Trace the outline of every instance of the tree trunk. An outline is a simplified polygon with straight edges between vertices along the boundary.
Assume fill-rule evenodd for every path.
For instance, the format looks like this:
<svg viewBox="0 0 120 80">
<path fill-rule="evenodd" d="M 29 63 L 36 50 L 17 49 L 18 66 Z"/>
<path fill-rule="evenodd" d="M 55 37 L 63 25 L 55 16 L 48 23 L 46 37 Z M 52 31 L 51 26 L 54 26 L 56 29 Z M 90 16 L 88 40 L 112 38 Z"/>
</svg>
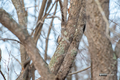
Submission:
<svg viewBox="0 0 120 80">
<path fill-rule="evenodd" d="M 112 48 L 112 45 L 108 38 L 107 38 L 105 34 L 106 24 L 99 10 L 97 5 L 94 0 L 87 0 L 86 4 L 87 6 L 86 5 L 87 21 L 87 28 L 86 35 L 88 39 L 89 45 L 89 50 L 91 54 L 91 80 L 117 80 L 116 74 L 117 72 L 117 64 L 116 59 L 113 59 L 114 55 Z M 100 4 L 104 12 L 106 17 L 107 17 L 108 20 L 109 16 L 109 0 L 99 0 L 100 2 Z M 102 76 L 103 75 L 105 76 Z"/>
</svg>

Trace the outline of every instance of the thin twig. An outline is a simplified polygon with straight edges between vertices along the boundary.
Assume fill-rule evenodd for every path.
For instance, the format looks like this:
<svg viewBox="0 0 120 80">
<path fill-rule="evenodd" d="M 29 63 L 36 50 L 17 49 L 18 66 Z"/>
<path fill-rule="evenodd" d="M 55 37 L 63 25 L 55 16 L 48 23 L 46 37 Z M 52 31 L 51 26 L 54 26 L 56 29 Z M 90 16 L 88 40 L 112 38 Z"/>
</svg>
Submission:
<svg viewBox="0 0 120 80">
<path fill-rule="evenodd" d="M 4 75 L 0 69 L 1 76 L 2 75 L 4 79 L 5 80 L 6 80 L 6 79 Z"/>
<path fill-rule="evenodd" d="M 68 74 L 68 76 L 79 73 L 86 70 L 90 68 L 91 66 L 88 67 L 82 70 L 71 73 Z"/>
<path fill-rule="evenodd" d="M 18 61 L 18 62 L 22 67 L 22 65 L 18 59 L 16 58 L 11 54 L 12 57 L 17 61 Z"/>
<path fill-rule="evenodd" d="M 62 18 L 62 22 L 66 21 L 63 19 L 65 19 L 64 16 L 63 8 L 62 1 L 60 0 L 58 0 L 60 5 L 60 7 Z"/>
<path fill-rule="evenodd" d="M 40 17 L 38 19 L 37 24 L 35 30 L 32 30 L 34 31 L 30 34 L 32 35 L 34 32 L 34 39 L 36 44 L 37 42 L 37 41 L 40 35 L 43 24 L 45 19 L 49 14 L 53 8 L 54 4 L 55 6 L 56 0 L 54 3 L 48 12 L 49 13 L 47 13 L 42 17 L 44 18 Z M 42 24 L 38 21 L 42 21 L 43 23 Z M 38 28 L 38 26 L 39 26 L 39 27 Z"/>
<path fill-rule="evenodd" d="M 33 6 L 24 7 L 22 7 L 26 9 L 27 7 L 27 9 L 30 8 L 38 7 L 38 5 Z"/>
<path fill-rule="evenodd" d="M 51 18 L 57 18 L 61 21 L 62 21 L 59 16 L 51 15 L 53 16 L 47 17 L 48 19 Z"/>
<path fill-rule="evenodd" d="M 1 50 L 0 48 L 0 72 L 4 79 L 5 80 L 7 79 L 5 77 L 1 70 L 1 61 L 2 57 Z"/>
<path fill-rule="evenodd" d="M 113 22 L 114 24 L 120 27 L 120 25 L 119 25 L 114 21 L 109 19 L 109 21 Z"/>
<path fill-rule="evenodd" d="M 47 54 L 48 44 L 49 39 L 48 41 L 49 37 L 53 23 L 54 19 L 54 17 L 53 17 L 49 28 L 46 41 L 45 51 L 44 58 L 46 62 L 47 58 Z M 55 9 L 53 16 L 54 15 L 56 14 L 57 7 L 57 3 Z"/>
<path fill-rule="evenodd" d="M 0 39 L 0 40 L 7 41 L 5 40 L 10 40 L 15 41 L 21 44 L 23 44 L 19 41 L 14 39 L 2 38 L 4 39 Z"/>
<path fill-rule="evenodd" d="M 0 50 L 0 71 L 1 69 L 1 61 L 2 57 L 1 48 Z"/>
</svg>

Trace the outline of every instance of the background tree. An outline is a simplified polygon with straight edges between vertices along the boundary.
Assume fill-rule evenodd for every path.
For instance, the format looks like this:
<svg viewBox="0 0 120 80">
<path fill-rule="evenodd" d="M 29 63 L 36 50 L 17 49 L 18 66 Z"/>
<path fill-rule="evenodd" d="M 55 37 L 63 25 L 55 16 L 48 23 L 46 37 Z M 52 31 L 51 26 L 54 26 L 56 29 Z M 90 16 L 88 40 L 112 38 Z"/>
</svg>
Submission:
<svg viewBox="0 0 120 80">
<path fill-rule="evenodd" d="M 114 60 L 114 55 L 115 55 L 112 48 L 112 45 L 108 37 L 106 36 L 110 34 L 106 34 L 107 25 L 105 24 L 107 24 L 104 19 L 104 17 L 101 13 L 99 9 L 100 6 L 96 4 L 99 4 L 99 0 L 98 3 L 93 0 L 89 0 L 88 2 L 87 0 L 87 5 L 89 5 L 85 7 L 87 7 L 86 10 L 87 16 L 90 18 L 87 18 L 87 31 L 86 35 L 88 39 L 89 45 L 89 50 L 91 54 L 91 74 L 92 80 L 104 80 L 102 79 L 109 80 L 117 80 L 116 74 L 117 72 L 117 62 L 115 58 Z M 103 10 L 105 14 L 105 16 L 107 19 L 108 21 L 109 15 L 109 0 L 102 0 L 101 2 L 100 0 L 101 7 Z M 99 76 L 102 74 L 107 74 L 107 76 Z"/>
<path fill-rule="evenodd" d="M 109 19 L 109 0 L 98 1 L 90 0 L 89 1 L 83 0 L 41 0 L 28 1 L 26 0 L 12 0 L 10 1 L 1 1 L 2 6 L 0 6 L 0 23 L 2 24 L 0 28 L 1 32 L 1 39 L 7 46 L 5 49 L 7 52 L 2 48 L 3 53 L 2 57 L 2 67 L 6 63 L 5 68 L 1 68 L 1 74 L 4 79 L 15 80 L 13 79 L 20 80 L 31 80 L 29 79 L 36 80 L 34 79 L 43 80 L 65 80 L 63 79 L 72 80 L 72 79 L 79 80 L 101 80 L 106 79 L 117 80 L 117 64 L 116 60 L 117 60 L 116 54 L 119 54 L 119 44 L 114 53 L 112 45 L 114 46 L 115 40 L 119 40 L 119 32 L 116 34 L 116 30 L 119 24 L 113 21 L 115 20 Z M 4 60 L 4 56 L 6 57 L 7 54 L 4 54 L 5 52 L 9 55 L 7 60 Z M 114 27 L 113 25 L 108 26 L 108 19 L 112 25 L 114 22 Z M 57 44 L 57 38 L 59 34 L 60 41 Z M 110 30 L 110 35 L 105 32 Z M 102 11 L 105 15 L 101 14 Z M 67 12 L 69 7 L 69 13 Z M 91 66 L 91 72 L 90 69 L 90 64 Z M 10 31 L 13 33 L 11 35 Z M 10 76 L 15 76 L 14 78 Z M 85 33 L 85 35 L 82 34 Z M 87 42 L 88 39 L 88 44 Z"/>
</svg>

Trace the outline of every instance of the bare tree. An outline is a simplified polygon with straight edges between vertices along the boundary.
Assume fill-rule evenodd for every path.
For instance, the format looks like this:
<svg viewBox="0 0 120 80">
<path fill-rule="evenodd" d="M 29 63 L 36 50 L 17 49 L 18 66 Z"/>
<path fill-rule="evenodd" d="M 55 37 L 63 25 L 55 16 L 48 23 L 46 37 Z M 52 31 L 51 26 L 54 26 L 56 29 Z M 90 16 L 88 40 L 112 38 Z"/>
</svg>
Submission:
<svg viewBox="0 0 120 80">
<path fill-rule="evenodd" d="M 82 4 L 83 0 L 77 0 L 71 1 L 70 5 L 71 5 L 69 17 L 67 24 L 65 20 L 67 11 L 63 9 L 63 5 L 67 7 L 66 1 L 62 4 L 63 3 L 59 0 L 60 6 L 61 6 L 62 18 L 62 25 L 64 25 L 64 29 L 62 29 L 62 38 L 56 50 L 56 51 L 51 60 L 49 66 L 41 56 L 39 53 L 39 51 L 36 46 L 36 44 L 40 35 L 43 24 L 45 19 L 48 15 L 50 11 L 48 13 L 47 13 L 50 3 L 51 5 L 51 0 L 47 1 L 48 0 L 43 0 L 41 8 L 39 14 L 37 22 L 37 25 L 35 30 L 34 37 L 33 37 L 28 33 L 27 28 L 27 12 L 24 7 L 24 1 L 22 0 L 21 1 L 19 0 L 18 1 L 12 0 L 17 12 L 19 23 L 19 24 L 12 18 L 9 17 L 13 17 L 5 11 L 6 10 L 0 9 L 0 22 L 7 28 L 15 35 L 19 38 L 21 45 L 20 43 L 21 53 L 21 60 L 23 70 L 20 75 L 17 79 L 20 80 L 30 80 L 31 77 L 30 74 L 34 68 L 38 71 L 41 76 L 41 78 L 39 79 L 46 80 L 61 80 L 65 79 L 68 73 L 69 72 L 78 50 L 79 43 L 83 33 L 84 22 L 80 21 L 78 23 L 82 25 L 77 25 L 78 21 L 79 13 L 81 9 L 81 13 L 79 14 L 83 13 L 80 5 Z M 53 6 L 59 2 L 57 1 L 55 1 L 53 5 L 51 6 Z M 45 5 L 47 5 L 46 10 L 46 11 L 44 14 L 45 9 Z M 32 60 L 32 64 L 28 63 L 31 61 L 29 60 Z M 80 18 L 84 18 L 81 16 L 80 14 Z M 77 10 L 74 9 L 76 8 Z M 28 56 L 29 54 L 29 58 Z M 34 63 L 34 67 L 33 65 Z M 62 70 L 62 74 L 61 72 Z M 31 75 L 33 75 L 32 73 Z M 52 25 L 52 22 L 51 23 Z"/>
<path fill-rule="evenodd" d="M 0 8 L 0 22 L 4 27 L 8 29 L 7 31 L 11 31 L 18 39 L 10 38 L 4 38 L 0 37 L 0 40 L 5 41 L 13 41 L 18 43 L 20 50 L 19 49 L 21 61 L 11 54 L 12 48 L 10 52 L 8 49 L 9 56 L 10 54 L 19 64 L 21 68 L 21 70 L 20 74 L 15 73 L 18 75 L 16 79 L 17 80 L 36 80 L 34 79 L 41 80 L 72 80 L 73 74 L 75 74 L 74 78 L 77 80 L 117 80 L 117 58 L 119 58 L 119 41 L 115 48 L 116 52 L 113 51 L 112 44 L 112 39 L 109 33 L 112 33 L 118 36 L 115 31 L 116 27 L 111 27 L 115 29 L 114 30 L 109 27 L 109 0 L 34 0 L 34 6 L 26 7 L 26 3 L 25 0 L 12 0 L 11 4 L 15 7 L 16 12 L 18 21 L 14 19 L 14 17 L 3 8 Z M 49 48 L 51 47 L 50 43 L 51 39 L 50 38 L 51 34 L 52 34 L 56 35 L 57 31 L 54 26 L 56 18 L 60 21 L 60 30 L 59 36 L 57 40 L 57 44 L 56 49 L 54 45 L 55 52 L 54 52 L 52 57 L 50 57 L 49 53 Z M 4 80 L 9 79 L 10 79 L 10 74 L 9 67 L 7 68 L 8 70 L 8 77 L 5 76 L 0 67 L 0 73 L 4 79 Z M 84 64 L 87 63 L 87 68 L 82 69 L 81 65 L 83 66 L 82 61 L 84 61 Z M 34 10 L 33 14 L 29 13 L 29 8 L 33 8 Z M 35 21 L 31 22 L 29 22 L 30 20 L 30 16 L 34 17 Z M 36 25 L 32 26 L 31 30 L 29 30 L 29 24 L 32 23 Z M 87 41 L 82 39 L 83 35 L 87 37 L 88 43 L 87 45 Z M 77 60 L 79 60 L 80 65 L 80 69 L 78 72 L 78 67 Z M 81 41 L 84 46 L 84 48 L 80 47 L 80 43 Z M 88 78 L 85 79 L 83 75 L 87 74 Z M 37 71 L 40 77 L 36 77 L 36 71 Z M 42 45 L 43 52 L 38 46 L 39 44 L 40 48 Z M 0 61 L 2 60 L 1 57 L 1 53 L 0 56 Z M 79 77 L 79 72 L 82 72 Z M 38 17 L 36 17 L 37 12 L 38 13 Z M 47 23 L 46 20 L 50 20 Z M 116 26 L 118 24 L 114 22 Z M 0 26 L 0 31 L 2 32 L 1 28 Z M 70 69 L 73 67 L 75 69 Z M 59 16 L 56 15 L 59 13 Z M 113 22 L 112 19 L 111 22 Z M 69 5 L 69 10 L 68 8 Z"/>
<path fill-rule="evenodd" d="M 117 63 L 116 59 L 112 58 L 114 57 L 114 53 L 112 47 L 112 45 L 109 39 L 106 34 L 106 28 L 107 30 L 106 26 L 107 28 L 106 24 L 108 23 L 105 22 L 100 10 L 99 11 L 99 6 L 97 4 L 94 0 L 90 0 L 85 4 L 87 4 L 86 8 L 87 18 L 87 28 L 86 35 L 88 39 L 89 45 L 89 50 L 91 54 L 91 76 L 92 80 L 117 80 L 116 74 L 117 72 Z M 108 21 L 109 15 L 109 0 L 101 0 L 100 3 L 103 10 Z"/>
</svg>

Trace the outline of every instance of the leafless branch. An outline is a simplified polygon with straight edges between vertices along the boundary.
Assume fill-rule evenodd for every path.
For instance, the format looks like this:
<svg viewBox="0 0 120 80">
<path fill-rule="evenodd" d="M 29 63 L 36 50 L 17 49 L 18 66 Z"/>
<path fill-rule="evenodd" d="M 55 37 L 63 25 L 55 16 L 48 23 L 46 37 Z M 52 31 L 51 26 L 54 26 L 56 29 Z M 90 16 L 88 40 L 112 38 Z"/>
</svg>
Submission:
<svg viewBox="0 0 120 80">
<path fill-rule="evenodd" d="M 66 22 L 65 21 L 64 18 L 65 20 L 64 15 L 63 8 L 62 1 L 60 0 L 58 0 L 60 5 L 60 7 L 62 18 L 62 22 Z"/>
<path fill-rule="evenodd" d="M 40 17 L 41 13 L 39 15 L 38 19 L 37 24 L 35 29 L 34 38 L 35 43 L 37 43 L 37 41 L 41 33 L 41 31 L 43 24 L 45 19 L 49 14 L 51 10 L 52 10 L 54 5 L 55 5 L 56 1 L 54 3 L 48 12 L 49 13 L 47 13 L 42 17 L 41 15 Z M 38 22 L 41 21 L 43 22 L 43 23 Z M 34 30 L 32 33 L 33 35 Z"/>
<path fill-rule="evenodd" d="M 114 24 L 119 26 L 120 27 L 120 25 L 119 25 L 114 21 L 109 19 L 110 21 L 114 23 Z"/>
<path fill-rule="evenodd" d="M 47 53 L 48 45 L 48 41 L 51 29 L 53 24 L 54 19 L 53 17 L 48 31 L 46 42 L 45 49 L 45 55 L 44 56 L 46 62 L 47 59 Z M 57 7 L 57 3 L 55 9 L 53 16 L 54 15 L 56 14 Z"/>
<path fill-rule="evenodd" d="M 54 76 L 53 74 L 50 74 L 50 71 L 48 67 L 46 62 L 44 62 L 44 61 L 40 54 L 39 55 L 39 51 L 36 46 L 33 39 L 29 34 L 26 29 L 21 29 L 24 27 L 20 25 L 16 22 L 16 21 L 11 18 L 11 17 L 5 10 L 1 9 L 0 10 L 0 23 L 6 27 L 8 29 L 15 35 L 16 35 L 21 42 L 23 43 L 25 44 L 23 44 L 28 54 L 33 62 L 36 69 L 38 70 L 39 74 L 45 78 L 48 78 L 46 79 L 50 78 L 51 75 Z M 47 77 L 45 76 L 48 75 Z"/>
<path fill-rule="evenodd" d="M 22 0 L 12 0 L 12 2 L 17 12 L 19 23 L 21 25 L 25 27 L 27 27 L 27 14 L 28 14 L 24 7 L 24 1 Z"/>
<path fill-rule="evenodd" d="M 0 69 L 1 76 L 2 75 L 4 79 L 5 80 L 6 80 L 6 79 L 4 75 Z"/>
<path fill-rule="evenodd" d="M 18 61 L 18 62 L 22 67 L 22 65 L 18 59 L 16 58 L 11 54 L 12 57 L 17 61 Z"/>
<path fill-rule="evenodd" d="M 33 6 L 24 7 L 22 7 L 26 9 L 27 7 L 27 9 L 30 8 L 38 7 L 38 5 Z"/>
<path fill-rule="evenodd" d="M 1 48 L 0 50 L 0 71 L 1 69 L 1 63 L 2 55 Z"/>
<path fill-rule="evenodd" d="M 7 79 L 5 77 L 1 70 L 1 61 L 2 57 L 1 48 L 0 51 L 0 72 L 4 79 L 5 80 Z"/>
<path fill-rule="evenodd" d="M 77 20 L 77 24 L 75 30 L 74 34 L 73 32 L 74 35 L 73 40 L 70 41 L 69 39 L 70 43 L 70 45 L 68 49 L 67 50 L 66 54 L 60 67 L 57 74 L 58 75 L 57 78 L 63 79 L 68 75 L 68 71 L 70 71 L 72 65 L 74 60 L 75 60 L 75 58 L 78 52 L 79 43 L 81 40 L 83 34 L 83 30 L 84 26 L 83 23 L 85 23 L 85 19 L 84 15 L 85 13 L 84 8 L 85 10 L 85 2 L 86 4 L 85 0 L 79 0 L 81 1 L 75 0 L 71 0 L 71 6 L 72 4 L 72 1 L 76 2 L 75 3 L 73 7 L 72 5 L 71 7 L 71 12 L 70 16 L 74 17 L 74 19 L 72 17 L 71 21 L 73 19 L 75 22 L 75 18 Z M 66 28 L 69 27 L 71 25 L 73 24 L 71 24 L 68 26 L 69 22 L 69 20 L 66 27 Z M 76 13 L 76 15 L 72 16 L 73 13 Z M 77 10 L 75 10 L 76 7 Z M 71 38 L 70 36 L 69 38 Z M 70 31 L 69 32 L 70 34 Z M 74 55 L 71 55 L 72 54 Z"/>
<path fill-rule="evenodd" d="M 41 8 L 39 13 L 38 20 L 38 21 L 41 20 L 42 17 L 44 12 L 45 5 L 47 1 L 48 0 L 43 0 Z"/>
<path fill-rule="evenodd" d="M 2 38 L 4 39 L 0 39 L 1 40 L 5 41 L 8 40 L 14 41 L 19 43 L 22 44 L 20 41 L 14 39 Z"/>
<path fill-rule="evenodd" d="M 90 66 L 86 68 L 79 71 L 73 72 L 74 73 L 69 73 L 68 76 L 79 73 L 84 71 L 92 67 Z"/>
<path fill-rule="evenodd" d="M 60 17 L 53 15 L 49 17 L 46 18 L 58 18 L 61 22 L 62 20 L 60 18 Z"/>
</svg>

